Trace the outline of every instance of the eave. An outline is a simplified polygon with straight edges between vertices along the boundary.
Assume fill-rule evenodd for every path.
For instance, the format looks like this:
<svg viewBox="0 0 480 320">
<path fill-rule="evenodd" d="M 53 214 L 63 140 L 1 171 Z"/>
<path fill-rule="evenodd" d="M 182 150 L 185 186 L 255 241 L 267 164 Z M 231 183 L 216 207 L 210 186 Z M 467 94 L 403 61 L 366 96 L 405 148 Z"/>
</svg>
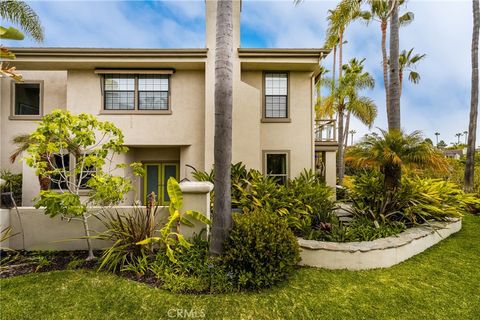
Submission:
<svg viewBox="0 0 480 320">
<path fill-rule="evenodd" d="M 198 49 L 132 49 L 118 48 L 120 49 L 104 48 L 11 48 L 11 51 L 16 55 L 16 59 L 9 63 L 20 70 L 55 70 L 78 69 L 115 68 L 164 68 L 187 69 L 203 69 L 207 57 L 208 49 L 204 48 Z"/>
</svg>

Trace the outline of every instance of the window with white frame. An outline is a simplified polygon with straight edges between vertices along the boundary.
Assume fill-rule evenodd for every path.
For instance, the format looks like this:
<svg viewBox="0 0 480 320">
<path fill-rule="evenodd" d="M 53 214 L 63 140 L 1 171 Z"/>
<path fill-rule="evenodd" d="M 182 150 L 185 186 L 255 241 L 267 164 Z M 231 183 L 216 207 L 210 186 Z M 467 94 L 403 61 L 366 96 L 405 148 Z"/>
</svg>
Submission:
<svg viewBox="0 0 480 320">
<path fill-rule="evenodd" d="M 264 85 L 265 89 L 264 106 L 264 118 L 288 118 L 288 73 L 284 72 L 266 72 L 264 78 L 265 83 Z"/>
<path fill-rule="evenodd" d="M 268 151 L 264 153 L 264 173 L 268 176 L 274 177 L 278 183 L 285 185 L 287 184 L 289 172 L 288 171 L 289 161 L 288 152 L 274 151 Z"/>
<path fill-rule="evenodd" d="M 169 96 L 170 79 L 169 75 L 161 74 L 141 74 L 137 75 L 131 74 L 104 74 L 104 110 L 111 111 L 167 111 L 170 109 Z"/>
</svg>

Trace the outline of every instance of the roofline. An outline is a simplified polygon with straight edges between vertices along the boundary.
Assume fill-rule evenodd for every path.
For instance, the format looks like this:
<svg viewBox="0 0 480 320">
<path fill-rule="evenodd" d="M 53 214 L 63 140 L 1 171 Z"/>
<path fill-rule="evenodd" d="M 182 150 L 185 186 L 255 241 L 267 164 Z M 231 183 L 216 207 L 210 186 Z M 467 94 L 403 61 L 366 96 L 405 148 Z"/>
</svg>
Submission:
<svg viewBox="0 0 480 320">
<path fill-rule="evenodd" d="M 238 53 L 240 58 L 269 57 L 291 57 L 298 58 L 322 58 L 330 53 L 331 49 L 319 48 L 239 48 Z"/>
<path fill-rule="evenodd" d="M 34 57 L 52 58 L 57 57 L 83 58 L 92 57 L 146 57 L 157 58 L 178 57 L 207 58 L 208 48 L 189 48 L 167 49 L 156 49 L 110 48 L 90 48 L 56 47 L 45 47 L 41 48 L 33 47 L 14 47 L 9 49 L 16 55 L 17 58 L 36 56 Z"/>
</svg>

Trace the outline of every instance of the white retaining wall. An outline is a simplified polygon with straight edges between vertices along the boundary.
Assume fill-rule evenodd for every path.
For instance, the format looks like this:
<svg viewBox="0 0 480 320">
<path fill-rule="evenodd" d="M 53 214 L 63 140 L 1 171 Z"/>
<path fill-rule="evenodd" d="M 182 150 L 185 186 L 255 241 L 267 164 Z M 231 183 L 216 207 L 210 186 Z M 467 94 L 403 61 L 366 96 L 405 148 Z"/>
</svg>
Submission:
<svg viewBox="0 0 480 320">
<path fill-rule="evenodd" d="M 9 226 L 14 228 L 12 234 L 17 234 L 0 244 L 2 248 L 33 250 L 87 250 L 86 240 L 80 238 L 84 237 L 84 231 L 83 222 L 76 220 L 67 221 L 59 216 L 52 218 L 44 214 L 44 209 L 36 209 L 33 207 L 19 207 L 18 212 L 14 209 L 0 209 L 0 231 Z M 181 211 L 190 210 L 198 211 L 210 218 L 210 195 L 213 185 L 207 182 L 181 182 L 180 186 L 183 192 L 183 207 Z M 181 226 L 181 232 L 187 237 L 191 237 L 194 233 L 199 234 L 206 226 L 198 222 L 193 228 L 185 226 Z M 103 223 L 93 216 L 88 221 L 90 230 L 92 230 L 92 235 L 105 230 Z M 168 216 L 168 207 L 159 207 L 157 214 L 157 221 L 165 221 Z M 133 211 L 133 207 L 129 206 L 118 206 L 107 210 L 114 212 L 115 209 L 119 212 L 128 213 Z M 94 240 L 92 244 L 95 249 L 101 249 L 106 247 L 110 244 L 104 241 Z M 100 208 L 93 208 L 91 212 L 100 212 Z"/>
<path fill-rule="evenodd" d="M 396 236 L 389 237 L 372 241 L 339 243 L 299 239 L 299 243 L 301 250 L 301 265 L 331 269 L 340 269 L 359 270 L 390 267 L 408 259 L 434 245 L 452 234 L 458 232 L 461 228 L 463 222 L 459 219 L 448 222 L 434 222 L 430 223 L 431 227 L 426 226 L 422 226 L 409 229 Z"/>
</svg>

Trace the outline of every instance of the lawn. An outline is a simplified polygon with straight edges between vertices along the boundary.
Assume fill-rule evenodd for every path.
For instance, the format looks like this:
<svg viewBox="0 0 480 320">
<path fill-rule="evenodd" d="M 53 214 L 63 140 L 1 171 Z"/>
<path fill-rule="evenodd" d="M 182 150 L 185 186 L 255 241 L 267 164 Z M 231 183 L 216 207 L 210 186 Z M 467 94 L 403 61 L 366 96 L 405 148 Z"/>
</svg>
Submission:
<svg viewBox="0 0 480 320">
<path fill-rule="evenodd" d="M 61 271 L 26 275 L 0 281 L 0 319 L 156 319 L 187 318 L 193 319 L 407 319 L 480 319 L 480 217 L 466 216 L 463 230 L 424 252 L 399 265 L 388 269 L 357 272 L 300 268 L 290 280 L 281 286 L 257 293 L 250 293 L 215 295 L 177 295 L 109 274 L 90 271 Z"/>
</svg>

